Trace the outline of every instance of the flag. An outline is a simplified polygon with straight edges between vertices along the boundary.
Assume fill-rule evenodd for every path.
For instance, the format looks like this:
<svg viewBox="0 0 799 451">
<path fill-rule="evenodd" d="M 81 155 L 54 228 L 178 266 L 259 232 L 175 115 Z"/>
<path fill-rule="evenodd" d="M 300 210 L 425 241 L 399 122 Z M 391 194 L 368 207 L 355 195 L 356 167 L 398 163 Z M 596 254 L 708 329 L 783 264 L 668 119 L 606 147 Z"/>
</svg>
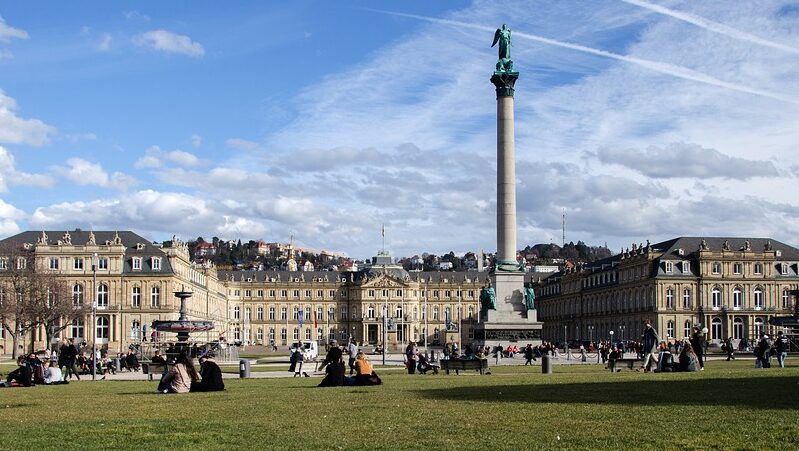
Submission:
<svg viewBox="0 0 799 451">
<path fill-rule="evenodd" d="M 304 313 L 304 309 L 300 309 L 299 312 L 299 325 L 301 329 L 303 326 Z"/>
<path fill-rule="evenodd" d="M 382 236 L 384 239 L 385 235 L 385 229 L 384 224 L 382 224 L 381 231 Z"/>
</svg>

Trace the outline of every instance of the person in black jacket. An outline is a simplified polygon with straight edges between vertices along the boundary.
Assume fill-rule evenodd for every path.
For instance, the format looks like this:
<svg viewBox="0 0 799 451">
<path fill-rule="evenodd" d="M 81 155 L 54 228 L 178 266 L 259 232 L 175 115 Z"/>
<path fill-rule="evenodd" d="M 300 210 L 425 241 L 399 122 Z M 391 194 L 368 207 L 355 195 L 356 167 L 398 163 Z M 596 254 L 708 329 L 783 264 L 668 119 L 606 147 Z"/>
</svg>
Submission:
<svg viewBox="0 0 799 451">
<path fill-rule="evenodd" d="M 653 363 L 657 364 L 654 353 L 660 339 L 655 329 L 652 327 L 651 320 L 647 319 L 645 322 L 645 327 L 643 335 L 642 351 L 644 354 L 644 361 L 641 369 L 646 372 L 650 371 L 651 365 Z"/>
<path fill-rule="evenodd" d="M 17 362 L 19 366 L 17 369 L 8 374 L 6 382 L 2 386 L 8 387 L 12 387 L 12 382 L 16 382 L 20 386 L 29 387 L 34 385 L 32 366 L 25 356 L 19 357 Z"/>
<path fill-rule="evenodd" d="M 340 347 L 336 346 L 329 350 L 325 360 L 327 364 L 326 369 L 327 374 L 320 383 L 318 387 L 335 386 L 344 386 L 345 369 L 342 352 Z"/>
<path fill-rule="evenodd" d="M 192 382 L 190 391 L 195 392 L 220 391 L 225 390 L 221 369 L 219 367 L 208 355 L 203 355 L 198 360 L 201 367 L 200 373 L 201 381 L 194 381 Z"/>
<path fill-rule="evenodd" d="M 690 343 L 699 363 L 699 369 L 700 371 L 704 370 L 704 348 L 705 338 L 703 333 L 699 326 L 694 326 L 692 335 L 690 338 Z"/>
<path fill-rule="evenodd" d="M 783 331 L 779 331 L 774 344 L 775 349 L 778 362 L 780 368 L 784 368 L 784 363 L 788 352 L 789 344 L 788 339 L 783 333 Z"/>
</svg>

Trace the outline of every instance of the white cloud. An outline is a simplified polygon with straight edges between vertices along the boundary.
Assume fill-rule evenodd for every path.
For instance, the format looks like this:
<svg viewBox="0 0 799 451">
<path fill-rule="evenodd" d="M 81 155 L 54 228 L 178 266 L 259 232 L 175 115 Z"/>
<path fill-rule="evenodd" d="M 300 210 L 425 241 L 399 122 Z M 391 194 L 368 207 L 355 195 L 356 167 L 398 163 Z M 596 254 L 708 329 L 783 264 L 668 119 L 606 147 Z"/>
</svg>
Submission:
<svg viewBox="0 0 799 451">
<path fill-rule="evenodd" d="M 184 166 L 197 166 L 201 161 L 194 155 L 188 152 L 180 150 L 175 150 L 165 154 L 164 158 L 176 164 Z"/>
<path fill-rule="evenodd" d="M 162 166 L 161 161 L 157 157 L 149 155 L 145 155 L 137 160 L 134 164 L 134 167 L 138 169 L 147 168 L 157 168 Z"/>
<path fill-rule="evenodd" d="M 255 142 L 240 138 L 230 138 L 225 141 L 227 147 L 237 150 L 246 151 L 252 151 L 256 150 L 260 148 L 259 144 Z"/>
<path fill-rule="evenodd" d="M 6 149 L 0 146 L 0 192 L 7 192 L 10 186 L 20 185 L 33 186 L 44 188 L 51 188 L 54 184 L 54 180 L 49 176 L 41 174 L 31 174 L 17 170 L 14 156 Z"/>
<path fill-rule="evenodd" d="M 0 15 L 0 42 L 8 42 L 12 39 L 28 39 L 28 34 L 26 31 L 12 27 L 6 23 L 4 19 Z"/>
<path fill-rule="evenodd" d="M 105 33 L 101 36 L 100 40 L 97 45 L 97 50 L 106 52 L 111 49 L 111 45 L 113 38 L 110 33 Z"/>
<path fill-rule="evenodd" d="M 125 11 L 123 14 L 127 20 L 136 21 L 136 20 L 146 22 L 150 22 L 151 18 L 147 15 L 143 14 L 135 10 L 130 11 Z"/>
<path fill-rule="evenodd" d="M 14 58 L 14 57 L 13 53 L 9 50 L 5 49 L 0 49 L 0 60 L 9 60 Z"/>
<path fill-rule="evenodd" d="M 162 29 L 157 30 L 152 30 L 139 35 L 133 39 L 136 44 L 169 53 L 178 53 L 193 57 L 202 57 L 205 51 L 202 45 L 194 41 L 189 36 L 181 35 Z"/>
<path fill-rule="evenodd" d="M 195 134 L 191 136 L 191 141 L 192 145 L 194 148 L 198 148 L 202 146 L 202 137 L 199 135 Z"/>
<path fill-rule="evenodd" d="M 100 164 L 91 162 L 80 158 L 69 158 L 66 167 L 55 166 L 51 168 L 53 172 L 72 182 L 82 186 L 95 185 L 102 187 L 110 187 L 122 190 L 127 190 L 137 183 L 136 179 L 126 174 L 116 171 L 110 176 Z"/>
<path fill-rule="evenodd" d="M 15 144 L 27 144 L 35 146 L 41 146 L 48 143 L 51 135 L 55 134 L 56 130 L 55 128 L 37 119 L 24 119 L 17 116 L 16 112 L 17 106 L 15 100 L 7 95 L 0 88 L 0 143 Z"/>
</svg>

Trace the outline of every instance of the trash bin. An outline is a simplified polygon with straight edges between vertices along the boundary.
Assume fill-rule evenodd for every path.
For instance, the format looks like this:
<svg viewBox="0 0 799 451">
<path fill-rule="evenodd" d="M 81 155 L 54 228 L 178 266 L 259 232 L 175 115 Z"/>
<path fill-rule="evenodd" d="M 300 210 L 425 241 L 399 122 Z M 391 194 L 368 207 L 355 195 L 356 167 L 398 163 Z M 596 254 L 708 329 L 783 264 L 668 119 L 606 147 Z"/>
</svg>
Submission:
<svg viewBox="0 0 799 451">
<path fill-rule="evenodd" d="M 114 361 L 115 371 L 121 371 L 122 367 L 121 366 L 121 359 L 119 358 L 115 358 L 113 359 Z"/>
<path fill-rule="evenodd" d="M 239 363 L 239 368 L 240 378 L 249 378 L 250 376 L 250 362 L 251 361 L 242 359 Z"/>
<path fill-rule="evenodd" d="M 542 374 L 552 374 L 552 366 L 551 355 L 547 354 L 546 354 L 542 356 Z"/>
</svg>

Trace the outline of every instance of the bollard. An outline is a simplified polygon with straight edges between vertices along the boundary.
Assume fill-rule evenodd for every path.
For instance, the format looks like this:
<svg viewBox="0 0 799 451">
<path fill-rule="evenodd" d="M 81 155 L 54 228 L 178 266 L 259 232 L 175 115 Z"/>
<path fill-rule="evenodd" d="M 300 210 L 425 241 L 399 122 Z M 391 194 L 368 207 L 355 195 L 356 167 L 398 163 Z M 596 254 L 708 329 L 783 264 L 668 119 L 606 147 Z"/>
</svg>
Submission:
<svg viewBox="0 0 799 451">
<path fill-rule="evenodd" d="M 551 356 L 547 353 L 542 356 L 542 374 L 552 374 L 552 363 Z"/>
<path fill-rule="evenodd" d="M 121 372 L 122 367 L 121 366 L 121 359 L 117 357 L 118 358 L 114 358 L 115 371 L 117 371 Z"/>
<path fill-rule="evenodd" d="M 242 359 L 239 364 L 239 368 L 240 378 L 249 378 L 250 376 L 250 362 L 251 361 Z"/>
</svg>

